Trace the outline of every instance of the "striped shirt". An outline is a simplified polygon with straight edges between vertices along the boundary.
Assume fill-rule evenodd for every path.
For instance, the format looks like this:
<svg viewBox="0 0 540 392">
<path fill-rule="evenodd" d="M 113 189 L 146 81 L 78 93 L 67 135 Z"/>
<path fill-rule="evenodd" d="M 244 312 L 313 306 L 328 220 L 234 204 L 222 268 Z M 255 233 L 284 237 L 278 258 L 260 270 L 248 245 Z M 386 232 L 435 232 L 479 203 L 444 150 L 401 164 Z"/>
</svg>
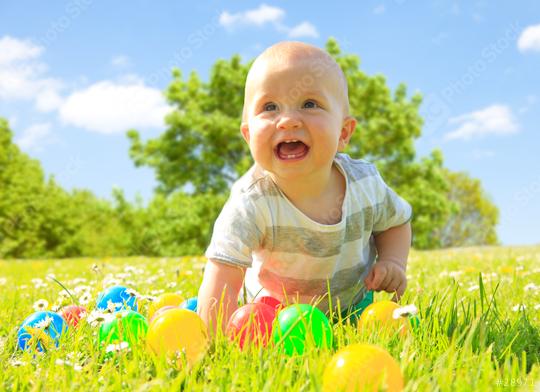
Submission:
<svg viewBox="0 0 540 392">
<path fill-rule="evenodd" d="M 354 305 L 362 299 L 366 291 L 362 282 L 376 258 L 376 251 L 373 235 L 411 220 L 412 211 L 410 205 L 385 184 L 374 165 L 366 161 L 353 159 L 346 154 L 338 153 L 333 162 L 346 179 L 346 193 L 342 204 L 341 221 L 330 225 L 316 222 L 295 207 L 264 170 L 255 163 L 233 186 L 230 195 L 215 223 L 210 244 L 205 253 L 206 257 L 224 263 L 247 268 L 245 281 L 248 297 L 252 300 L 255 296 L 270 295 L 282 300 L 288 299 L 303 303 L 313 303 L 314 298 L 318 298 L 317 306 L 322 310 L 329 310 L 329 292 L 335 307 L 339 300 L 341 309 Z"/>
</svg>

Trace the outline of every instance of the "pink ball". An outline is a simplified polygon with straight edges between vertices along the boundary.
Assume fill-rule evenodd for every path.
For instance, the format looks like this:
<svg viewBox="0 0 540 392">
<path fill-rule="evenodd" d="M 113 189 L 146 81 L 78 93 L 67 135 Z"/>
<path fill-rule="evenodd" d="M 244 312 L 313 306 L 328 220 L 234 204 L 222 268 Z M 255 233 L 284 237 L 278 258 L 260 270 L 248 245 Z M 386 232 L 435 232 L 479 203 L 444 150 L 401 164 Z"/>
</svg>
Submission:
<svg viewBox="0 0 540 392">
<path fill-rule="evenodd" d="M 272 335 L 272 326 L 276 313 L 272 307 L 263 303 L 251 303 L 243 306 L 238 309 L 232 314 L 227 327 L 227 333 L 231 340 L 238 340 L 241 349 L 248 342 L 265 347 Z"/>
</svg>

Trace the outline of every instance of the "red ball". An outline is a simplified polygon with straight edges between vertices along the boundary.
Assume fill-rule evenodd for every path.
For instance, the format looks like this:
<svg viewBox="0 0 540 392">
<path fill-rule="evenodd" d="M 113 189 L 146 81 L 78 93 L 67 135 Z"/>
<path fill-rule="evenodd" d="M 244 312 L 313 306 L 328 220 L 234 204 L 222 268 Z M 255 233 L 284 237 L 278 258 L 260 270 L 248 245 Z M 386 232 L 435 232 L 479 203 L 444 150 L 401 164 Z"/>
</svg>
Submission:
<svg viewBox="0 0 540 392">
<path fill-rule="evenodd" d="M 285 307 L 284 306 L 279 300 L 274 297 L 270 296 L 260 296 L 262 297 L 258 297 L 252 302 L 257 303 L 262 303 L 268 305 L 273 308 L 276 312 L 280 310 L 280 309 Z"/>
<path fill-rule="evenodd" d="M 62 308 L 59 312 L 60 316 L 62 316 L 68 324 L 73 327 L 77 327 L 80 320 L 84 317 L 87 312 L 86 308 L 81 306 L 73 305 L 69 305 Z"/>
<path fill-rule="evenodd" d="M 248 342 L 265 347 L 272 335 L 272 326 L 276 313 L 272 307 L 263 303 L 250 303 L 239 308 L 232 314 L 227 327 L 227 333 L 231 340 L 237 340 L 241 349 Z"/>
</svg>

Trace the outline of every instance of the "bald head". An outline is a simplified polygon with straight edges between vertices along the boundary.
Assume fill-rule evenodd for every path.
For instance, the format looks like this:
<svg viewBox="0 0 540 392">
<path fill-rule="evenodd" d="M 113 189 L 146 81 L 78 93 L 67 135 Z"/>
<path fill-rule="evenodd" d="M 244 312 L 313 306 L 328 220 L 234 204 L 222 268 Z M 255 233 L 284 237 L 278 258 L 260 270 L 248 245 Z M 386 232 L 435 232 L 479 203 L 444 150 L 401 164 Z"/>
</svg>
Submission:
<svg viewBox="0 0 540 392">
<path fill-rule="evenodd" d="M 247 111 L 250 103 L 258 87 L 260 79 L 271 72 L 281 72 L 299 65 L 308 67 L 315 79 L 306 77 L 299 80 L 297 84 L 305 88 L 311 87 L 310 84 L 315 84 L 322 80 L 326 81 L 332 85 L 336 97 L 343 106 L 344 114 L 347 115 L 349 110 L 347 81 L 340 67 L 328 53 L 314 46 L 305 43 L 292 41 L 285 41 L 276 44 L 268 48 L 256 58 L 249 71 L 246 79 L 243 114 L 243 121 L 246 121 Z M 289 86 L 292 89 L 296 86 Z"/>
</svg>

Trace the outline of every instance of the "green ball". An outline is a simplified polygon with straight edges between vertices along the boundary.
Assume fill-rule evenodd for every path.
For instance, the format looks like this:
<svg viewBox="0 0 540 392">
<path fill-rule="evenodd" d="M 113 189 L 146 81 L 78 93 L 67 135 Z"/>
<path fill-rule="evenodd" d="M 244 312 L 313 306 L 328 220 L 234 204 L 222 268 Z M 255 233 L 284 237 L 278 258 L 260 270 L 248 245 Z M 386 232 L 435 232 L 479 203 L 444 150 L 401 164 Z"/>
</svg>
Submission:
<svg viewBox="0 0 540 392">
<path fill-rule="evenodd" d="M 276 324 L 273 329 L 273 341 L 277 344 L 283 344 L 286 355 L 303 354 L 306 347 L 312 346 L 330 348 L 333 340 L 332 331 L 327 317 L 319 309 L 308 304 L 293 304 L 280 311 L 277 317 Z"/>
<path fill-rule="evenodd" d="M 99 341 L 101 345 L 117 344 L 121 342 L 126 342 L 131 346 L 136 345 L 140 338 L 145 338 L 148 328 L 148 323 L 145 317 L 139 313 L 131 310 L 125 310 L 123 311 L 119 311 L 113 314 L 113 318 L 104 322 L 101 326 L 99 332 Z"/>
</svg>

